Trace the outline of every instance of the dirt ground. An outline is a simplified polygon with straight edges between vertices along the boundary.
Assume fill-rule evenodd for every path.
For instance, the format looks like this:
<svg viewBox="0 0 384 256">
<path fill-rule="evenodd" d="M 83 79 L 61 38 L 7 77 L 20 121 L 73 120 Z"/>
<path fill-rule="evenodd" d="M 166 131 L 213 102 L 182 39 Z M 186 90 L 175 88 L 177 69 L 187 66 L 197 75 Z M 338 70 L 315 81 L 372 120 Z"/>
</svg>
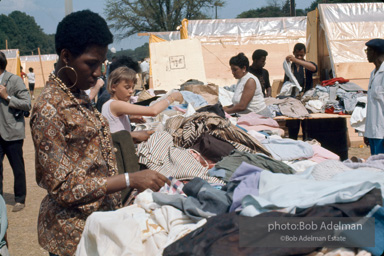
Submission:
<svg viewBox="0 0 384 256">
<path fill-rule="evenodd" d="M 40 204 L 46 192 L 37 185 L 35 179 L 35 162 L 34 148 L 31 136 L 29 122 L 29 117 L 26 120 L 26 138 L 24 142 L 24 157 L 26 169 L 27 187 L 27 197 L 25 209 L 15 213 L 11 211 L 14 204 L 13 181 L 13 174 L 7 159 L 5 158 L 3 162 L 4 166 L 4 198 L 7 205 L 7 209 L 9 225 L 7 233 L 9 245 L 10 255 L 20 255 L 29 256 L 48 255 L 48 253 L 39 246 L 37 238 L 37 220 Z M 369 148 L 366 147 L 362 148 L 349 148 L 349 157 L 355 156 L 361 158 L 367 159 L 370 155 Z"/>
</svg>

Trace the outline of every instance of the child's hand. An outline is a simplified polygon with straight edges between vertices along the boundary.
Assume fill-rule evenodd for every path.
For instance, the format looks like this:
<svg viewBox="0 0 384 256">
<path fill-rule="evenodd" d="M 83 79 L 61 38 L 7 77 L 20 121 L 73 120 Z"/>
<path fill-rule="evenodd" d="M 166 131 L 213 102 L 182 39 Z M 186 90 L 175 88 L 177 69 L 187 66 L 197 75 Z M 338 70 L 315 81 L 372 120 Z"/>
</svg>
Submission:
<svg viewBox="0 0 384 256">
<path fill-rule="evenodd" d="M 174 92 L 170 95 L 174 100 L 175 101 L 176 101 L 180 103 L 182 103 L 184 100 L 182 94 L 179 92 Z"/>
<path fill-rule="evenodd" d="M 146 123 L 146 121 L 143 116 L 134 115 L 130 115 L 129 118 L 131 122 L 140 124 L 142 123 Z"/>
<path fill-rule="evenodd" d="M 133 139 L 134 143 L 140 143 L 144 141 L 147 141 L 149 138 L 155 131 L 151 130 L 145 130 L 141 131 L 135 131 L 131 132 L 131 135 Z"/>
</svg>

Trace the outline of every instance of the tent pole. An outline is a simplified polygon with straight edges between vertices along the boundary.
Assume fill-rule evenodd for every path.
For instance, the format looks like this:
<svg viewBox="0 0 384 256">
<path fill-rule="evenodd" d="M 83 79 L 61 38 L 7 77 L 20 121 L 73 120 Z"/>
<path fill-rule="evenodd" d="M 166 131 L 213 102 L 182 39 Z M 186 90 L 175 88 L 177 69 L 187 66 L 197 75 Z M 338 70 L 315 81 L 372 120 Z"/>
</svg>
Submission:
<svg viewBox="0 0 384 256">
<path fill-rule="evenodd" d="M 40 63 L 42 73 L 43 81 L 44 85 L 42 86 L 44 86 L 46 82 L 45 81 L 44 73 L 43 68 L 41 57 L 40 50 L 39 46 L 38 48 L 38 52 Z"/>
</svg>

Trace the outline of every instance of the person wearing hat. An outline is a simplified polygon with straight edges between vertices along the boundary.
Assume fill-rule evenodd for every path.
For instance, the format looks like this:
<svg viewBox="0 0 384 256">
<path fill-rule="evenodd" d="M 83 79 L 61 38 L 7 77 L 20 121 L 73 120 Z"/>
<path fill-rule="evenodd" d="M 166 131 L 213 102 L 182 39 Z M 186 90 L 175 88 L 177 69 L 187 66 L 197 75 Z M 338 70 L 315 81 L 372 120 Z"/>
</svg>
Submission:
<svg viewBox="0 0 384 256">
<path fill-rule="evenodd" d="M 372 39 L 366 43 L 367 48 L 365 50 L 369 62 L 374 64 L 375 68 L 370 75 L 367 100 L 367 112 L 365 128 L 364 141 L 366 144 L 370 146 L 372 156 L 373 155 L 384 153 L 384 82 L 384 39 Z"/>
</svg>

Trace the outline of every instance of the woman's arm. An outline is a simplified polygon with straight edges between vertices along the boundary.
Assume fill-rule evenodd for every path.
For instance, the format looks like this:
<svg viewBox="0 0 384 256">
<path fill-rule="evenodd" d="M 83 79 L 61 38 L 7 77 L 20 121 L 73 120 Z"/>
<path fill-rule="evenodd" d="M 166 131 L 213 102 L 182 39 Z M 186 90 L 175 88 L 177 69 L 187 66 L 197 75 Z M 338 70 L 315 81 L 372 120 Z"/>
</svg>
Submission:
<svg viewBox="0 0 384 256">
<path fill-rule="evenodd" d="M 36 180 L 39 186 L 47 190 L 48 194 L 59 204 L 64 207 L 72 207 L 77 208 L 81 211 L 89 214 L 100 207 L 107 190 L 107 175 L 104 176 L 99 173 L 103 172 L 107 173 L 106 166 L 102 166 L 96 159 L 101 156 L 101 149 L 97 147 L 98 143 L 94 136 L 87 133 L 84 127 L 91 124 L 86 119 L 68 120 L 63 116 L 70 117 L 74 109 L 63 110 L 56 108 L 54 112 L 48 103 L 43 103 L 38 105 L 36 103 L 31 118 L 31 132 L 35 148 L 36 162 Z M 45 115 L 46 111 L 51 111 L 55 117 L 49 118 Z M 87 136 L 92 136 L 91 141 L 83 139 Z M 66 121 L 71 121 L 71 129 Z M 76 131 L 73 133 L 67 133 L 72 129 Z M 53 107 L 58 104 L 54 101 Z M 84 155 L 91 153 L 89 156 Z"/>
<path fill-rule="evenodd" d="M 163 175 L 157 172 L 152 170 L 147 169 L 141 171 L 129 174 L 129 187 L 138 189 L 139 192 L 143 191 L 148 188 L 154 191 L 158 191 L 161 187 L 165 185 L 165 183 L 170 184 L 170 180 Z M 114 193 L 126 188 L 126 181 L 125 174 L 118 175 L 107 178 L 107 194 Z"/>
<path fill-rule="evenodd" d="M 175 92 L 171 94 L 166 98 L 158 102 L 151 106 L 143 106 L 132 104 L 122 101 L 113 101 L 110 105 L 110 110 L 112 114 L 116 116 L 127 115 L 135 115 L 152 116 L 156 116 L 168 107 L 172 103 L 175 101 L 182 102 L 183 100 L 182 94 L 179 92 Z"/>
<path fill-rule="evenodd" d="M 244 88 L 240 101 L 238 104 L 227 107 L 224 107 L 224 111 L 230 114 L 238 112 L 242 112 L 242 111 L 246 110 L 250 102 L 254 96 L 256 89 L 256 83 L 254 79 L 248 79 L 248 80 L 245 85 Z"/>
</svg>

